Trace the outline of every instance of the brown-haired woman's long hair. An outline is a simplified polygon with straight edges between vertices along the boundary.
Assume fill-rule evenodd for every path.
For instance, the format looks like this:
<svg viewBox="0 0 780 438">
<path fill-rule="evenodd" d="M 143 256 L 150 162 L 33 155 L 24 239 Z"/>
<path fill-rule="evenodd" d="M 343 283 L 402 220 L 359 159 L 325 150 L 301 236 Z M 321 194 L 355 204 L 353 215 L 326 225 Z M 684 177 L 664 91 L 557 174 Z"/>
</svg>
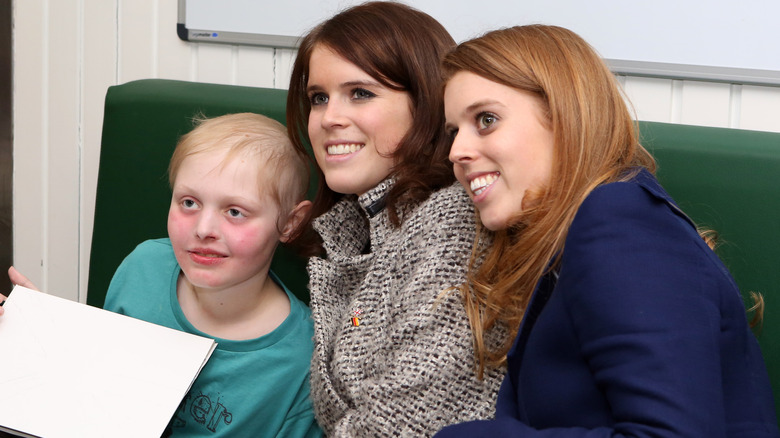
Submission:
<svg viewBox="0 0 780 438">
<path fill-rule="evenodd" d="M 412 126 L 394 154 L 396 165 L 393 171 L 396 183 L 386 199 L 392 222 L 398 225 L 402 204 L 423 201 L 434 191 L 455 181 L 451 165 L 448 160 L 449 145 L 443 133 L 444 124 L 442 86 L 439 64 L 441 57 L 455 46 L 455 42 L 443 26 L 429 15 L 400 3 L 388 2 L 369 2 L 345 10 L 314 28 L 302 39 L 292 72 L 287 101 L 287 128 L 294 145 L 302 151 L 306 151 L 308 146 L 307 125 L 311 107 L 307 93 L 311 52 L 319 45 L 325 46 L 357 66 L 386 87 L 408 93 L 412 104 Z M 319 184 L 311 217 L 315 218 L 330 209 L 343 195 L 334 192 L 327 187 L 323 173 L 318 168 Z M 312 253 L 318 252 L 319 242 L 311 242 Z"/>
<path fill-rule="evenodd" d="M 462 287 L 473 332 L 480 375 L 486 366 L 496 366 L 504 361 L 537 283 L 544 274 L 555 267 L 574 215 L 587 195 L 598 185 L 629 178 L 639 166 L 655 172 L 655 160 L 638 142 L 635 126 L 615 78 L 595 51 L 575 33 L 556 26 L 530 25 L 494 31 L 460 45 L 443 59 L 445 81 L 461 70 L 539 97 L 554 139 L 554 160 L 551 180 L 548 185 L 531 194 L 527 194 L 523 211 L 509 229 L 491 233 L 480 226 L 478 240 L 490 235 L 494 243 L 482 251 L 483 245 L 476 244 L 469 271 L 469 282 Z M 500 346 L 493 348 L 486 346 L 484 332 L 497 324 L 506 325 L 509 333 Z M 478 269 L 475 260 L 482 260 Z"/>
</svg>

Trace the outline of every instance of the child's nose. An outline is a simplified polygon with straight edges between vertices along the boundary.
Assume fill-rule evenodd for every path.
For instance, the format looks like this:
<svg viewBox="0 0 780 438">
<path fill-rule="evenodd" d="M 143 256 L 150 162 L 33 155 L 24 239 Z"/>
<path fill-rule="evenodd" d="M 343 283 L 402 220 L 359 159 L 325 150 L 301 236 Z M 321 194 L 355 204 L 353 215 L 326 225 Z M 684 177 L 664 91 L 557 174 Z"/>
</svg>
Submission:
<svg viewBox="0 0 780 438">
<path fill-rule="evenodd" d="M 204 209 L 199 216 L 195 230 L 196 236 L 200 239 L 216 238 L 218 234 L 217 232 L 218 228 L 218 219 L 217 215 Z"/>
</svg>

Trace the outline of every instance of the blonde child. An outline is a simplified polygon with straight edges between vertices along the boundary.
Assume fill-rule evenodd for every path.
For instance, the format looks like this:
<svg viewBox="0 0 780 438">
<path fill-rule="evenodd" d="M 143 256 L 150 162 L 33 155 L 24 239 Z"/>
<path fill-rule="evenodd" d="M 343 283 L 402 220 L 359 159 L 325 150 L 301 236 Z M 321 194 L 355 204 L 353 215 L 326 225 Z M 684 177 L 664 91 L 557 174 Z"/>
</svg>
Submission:
<svg viewBox="0 0 780 438">
<path fill-rule="evenodd" d="M 312 351 L 312 324 L 309 309 L 282 284 L 269 267 L 278 242 L 286 242 L 295 236 L 299 224 L 305 218 L 312 203 L 304 200 L 308 177 L 308 165 L 292 146 L 282 124 L 257 114 L 242 113 L 201 120 L 195 129 L 181 138 L 171 158 L 169 173 L 172 195 L 168 219 L 168 238 L 149 240 L 140 244 L 120 265 L 110 283 L 104 309 L 180 330 L 216 339 L 218 346 L 169 424 L 165 436 L 286 436 L 320 436 L 309 396 L 309 368 Z M 8 271 L 15 283 L 25 284 L 13 268 Z"/>
</svg>

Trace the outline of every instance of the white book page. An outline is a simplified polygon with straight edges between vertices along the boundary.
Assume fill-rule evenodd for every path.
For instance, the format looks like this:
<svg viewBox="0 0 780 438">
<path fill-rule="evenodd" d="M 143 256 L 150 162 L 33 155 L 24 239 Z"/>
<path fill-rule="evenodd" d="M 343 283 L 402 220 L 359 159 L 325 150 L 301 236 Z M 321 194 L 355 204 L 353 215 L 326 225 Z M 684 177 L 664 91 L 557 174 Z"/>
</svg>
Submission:
<svg viewBox="0 0 780 438">
<path fill-rule="evenodd" d="M 4 305 L 5 313 L 0 319 L 0 406 L 0 426 L 5 429 L 48 438 L 135 437 L 160 436 L 176 409 L 216 346 L 214 340 L 197 336 L 64 299 L 16 286 Z"/>
</svg>

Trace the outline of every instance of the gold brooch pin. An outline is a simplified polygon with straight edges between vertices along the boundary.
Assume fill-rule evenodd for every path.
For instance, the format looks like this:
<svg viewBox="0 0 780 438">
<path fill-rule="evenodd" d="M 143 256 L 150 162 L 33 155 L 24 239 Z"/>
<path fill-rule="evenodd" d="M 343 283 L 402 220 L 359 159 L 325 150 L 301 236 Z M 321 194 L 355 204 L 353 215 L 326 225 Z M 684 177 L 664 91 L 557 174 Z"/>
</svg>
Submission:
<svg viewBox="0 0 780 438">
<path fill-rule="evenodd" d="M 362 314 L 362 310 L 360 309 L 356 309 L 352 311 L 352 313 L 351 322 L 353 326 L 358 327 L 360 324 L 360 317 Z"/>
</svg>

